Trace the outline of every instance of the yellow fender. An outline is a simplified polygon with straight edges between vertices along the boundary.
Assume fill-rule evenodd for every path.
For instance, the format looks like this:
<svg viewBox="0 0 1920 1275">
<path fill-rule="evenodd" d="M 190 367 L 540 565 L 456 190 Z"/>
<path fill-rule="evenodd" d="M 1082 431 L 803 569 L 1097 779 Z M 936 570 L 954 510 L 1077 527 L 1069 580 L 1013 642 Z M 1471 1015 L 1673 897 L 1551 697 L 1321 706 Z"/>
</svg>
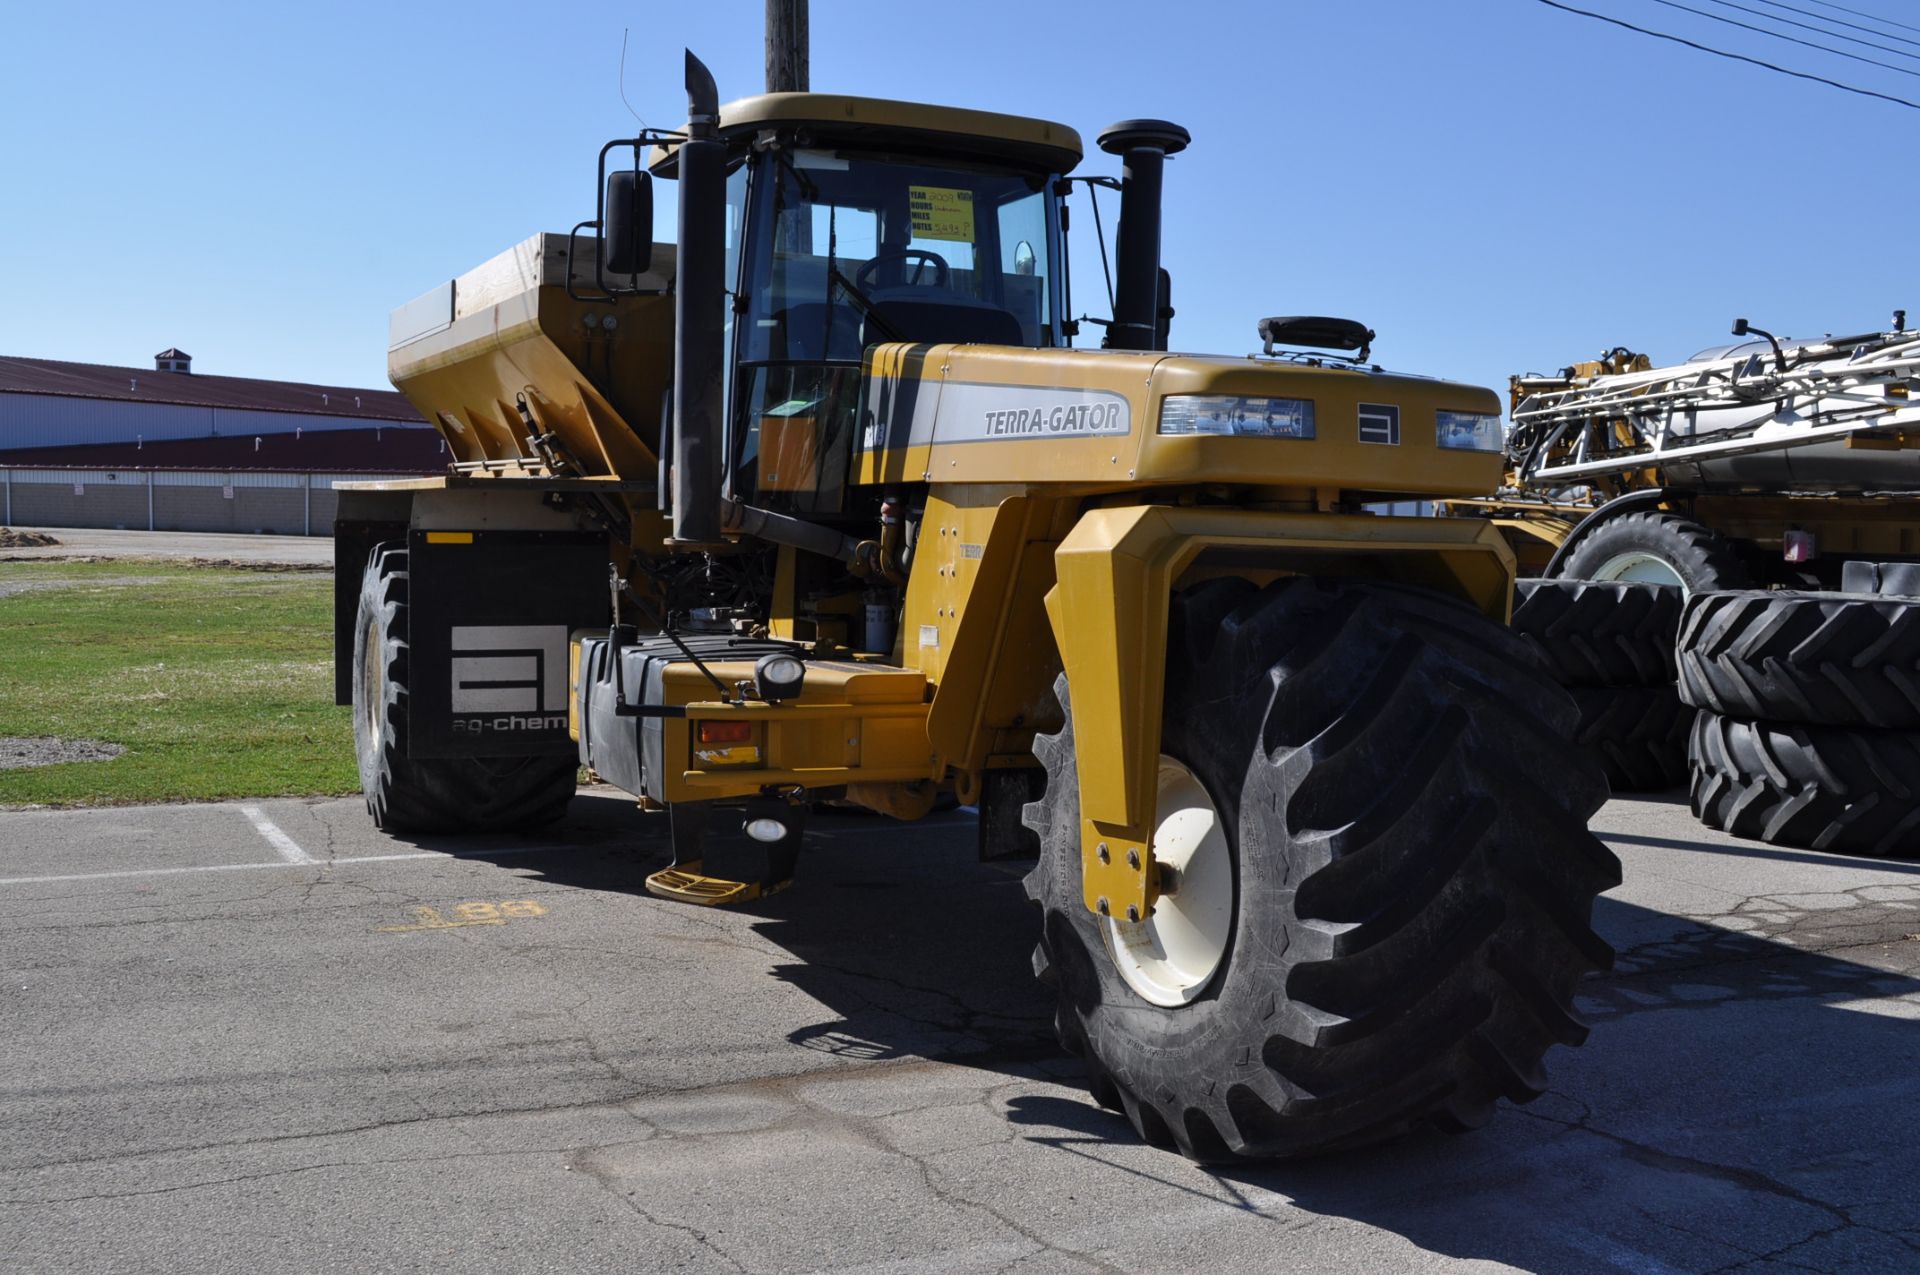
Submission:
<svg viewBox="0 0 1920 1275">
<path fill-rule="evenodd" d="M 1160 889 L 1152 851 L 1170 597 L 1177 583 L 1204 574 L 1236 575 L 1261 580 L 1289 574 L 1368 576 L 1417 584 L 1463 598 L 1503 624 L 1511 607 L 1514 558 L 1497 528 L 1481 520 L 1255 511 L 1233 508 L 1138 505 L 1085 512 L 1055 552 L 1057 582 L 1044 599 L 1071 691 L 1080 810 L 1085 904 L 1098 914 L 1140 919 L 1150 914 Z"/>
</svg>

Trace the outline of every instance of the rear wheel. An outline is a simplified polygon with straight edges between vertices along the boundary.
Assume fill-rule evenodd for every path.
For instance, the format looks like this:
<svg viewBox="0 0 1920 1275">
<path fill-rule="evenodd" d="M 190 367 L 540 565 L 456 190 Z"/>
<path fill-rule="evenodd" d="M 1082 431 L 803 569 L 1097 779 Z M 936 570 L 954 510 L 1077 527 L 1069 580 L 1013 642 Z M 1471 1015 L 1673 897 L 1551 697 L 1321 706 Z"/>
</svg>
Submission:
<svg viewBox="0 0 1920 1275">
<path fill-rule="evenodd" d="M 1700 523 L 1670 513 L 1649 511 L 1623 514 L 1606 521 L 1581 537 L 1563 563 L 1559 575 L 1573 579 L 1677 585 L 1690 592 L 1743 588 L 1748 582 L 1748 573 L 1728 541 Z"/>
<path fill-rule="evenodd" d="M 1170 632 L 1155 853 L 1177 872 L 1154 912 L 1139 926 L 1096 916 L 1083 907 L 1073 716 L 1064 677 L 1056 686 L 1067 718 L 1060 733 L 1035 740 L 1049 783 L 1025 816 L 1043 845 L 1027 890 L 1044 912 L 1035 969 L 1059 988 L 1058 1029 L 1067 1047 L 1086 1056 L 1094 1096 L 1125 1111 L 1143 1138 L 1207 1162 L 1310 1154 L 1377 1140 L 1426 1122 L 1457 1130 L 1483 1124 L 1500 1096 L 1526 1102 L 1546 1085 L 1539 1060 L 1554 1043 L 1578 1044 L 1587 1031 L 1570 1006 L 1578 979 L 1612 958 L 1589 924 L 1593 897 L 1619 880 L 1619 863 L 1584 827 L 1608 792 L 1596 764 L 1569 741 L 1576 710 L 1512 634 L 1456 601 L 1392 585 L 1294 578 L 1259 589 L 1241 581 L 1211 581 L 1176 597 Z"/>
<path fill-rule="evenodd" d="M 499 758 L 413 758 L 407 748 L 408 650 L 408 552 L 402 547 L 385 543 L 373 549 L 364 575 L 356 622 L 353 679 L 355 739 L 359 771 L 370 814 L 381 830 L 412 832 L 475 831 L 532 827 L 562 816 L 576 789 L 577 760 L 570 756 L 519 756 Z"/>
</svg>

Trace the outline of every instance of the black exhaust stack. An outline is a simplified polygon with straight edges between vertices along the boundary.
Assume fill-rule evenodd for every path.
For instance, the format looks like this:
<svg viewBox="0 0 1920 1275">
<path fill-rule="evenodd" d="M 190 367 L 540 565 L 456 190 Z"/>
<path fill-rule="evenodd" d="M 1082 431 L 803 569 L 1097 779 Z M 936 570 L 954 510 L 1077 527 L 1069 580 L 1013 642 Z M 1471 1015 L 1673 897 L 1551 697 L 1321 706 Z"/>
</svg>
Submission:
<svg viewBox="0 0 1920 1275">
<path fill-rule="evenodd" d="M 1181 126 L 1162 120 L 1128 120 L 1112 125 L 1097 137 L 1101 149 L 1123 157 L 1121 208 L 1116 247 L 1114 314 L 1104 342 L 1108 348 L 1139 350 L 1165 349 L 1167 340 L 1162 319 L 1160 252 L 1163 173 L 1165 157 L 1178 153 L 1190 143 L 1190 134 Z"/>
<path fill-rule="evenodd" d="M 721 544 L 722 404 L 726 351 L 724 347 L 724 254 L 726 154 L 717 132 L 719 109 L 717 86 L 710 71 L 688 50 L 685 65 L 688 112 L 687 138 L 677 149 L 679 217 L 675 304 L 676 338 L 673 399 L 672 540 L 683 547 Z"/>
</svg>

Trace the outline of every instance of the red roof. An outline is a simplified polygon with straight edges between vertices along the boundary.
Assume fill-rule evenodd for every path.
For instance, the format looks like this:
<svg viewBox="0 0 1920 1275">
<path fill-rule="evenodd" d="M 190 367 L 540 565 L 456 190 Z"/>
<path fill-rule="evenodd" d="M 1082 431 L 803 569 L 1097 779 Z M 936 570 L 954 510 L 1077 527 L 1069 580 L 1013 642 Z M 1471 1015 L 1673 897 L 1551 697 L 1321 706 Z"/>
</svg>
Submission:
<svg viewBox="0 0 1920 1275">
<path fill-rule="evenodd" d="M 0 357 L 0 393 L 14 392 L 139 402 L 283 412 L 417 423 L 423 419 L 403 395 L 391 390 L 375 390 L 157 370 L 26 358 Z"/>
</svg>

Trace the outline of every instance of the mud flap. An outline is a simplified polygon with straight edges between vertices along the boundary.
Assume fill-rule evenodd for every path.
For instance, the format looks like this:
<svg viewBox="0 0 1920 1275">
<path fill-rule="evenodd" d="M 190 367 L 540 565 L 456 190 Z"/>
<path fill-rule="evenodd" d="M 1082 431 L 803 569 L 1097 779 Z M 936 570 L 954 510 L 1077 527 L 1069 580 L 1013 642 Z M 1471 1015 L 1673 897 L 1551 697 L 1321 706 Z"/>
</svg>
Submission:
<svg viewBox="0 0 1920 1275">
<path fill-rule="evenodd" d="M 577 749 L 568 731 L 568 640 L 573 629 L 607 625 L 609 604 L 606 582 L 606 538 L 600 533 L 501 531 L 448 532 L 413 530 L 408 537 L 411 583 L 408 643 L 412 676 L 408 707 L 409 754 L 416 757 L 466 757 L 562 755 Z"/>
</svg>

